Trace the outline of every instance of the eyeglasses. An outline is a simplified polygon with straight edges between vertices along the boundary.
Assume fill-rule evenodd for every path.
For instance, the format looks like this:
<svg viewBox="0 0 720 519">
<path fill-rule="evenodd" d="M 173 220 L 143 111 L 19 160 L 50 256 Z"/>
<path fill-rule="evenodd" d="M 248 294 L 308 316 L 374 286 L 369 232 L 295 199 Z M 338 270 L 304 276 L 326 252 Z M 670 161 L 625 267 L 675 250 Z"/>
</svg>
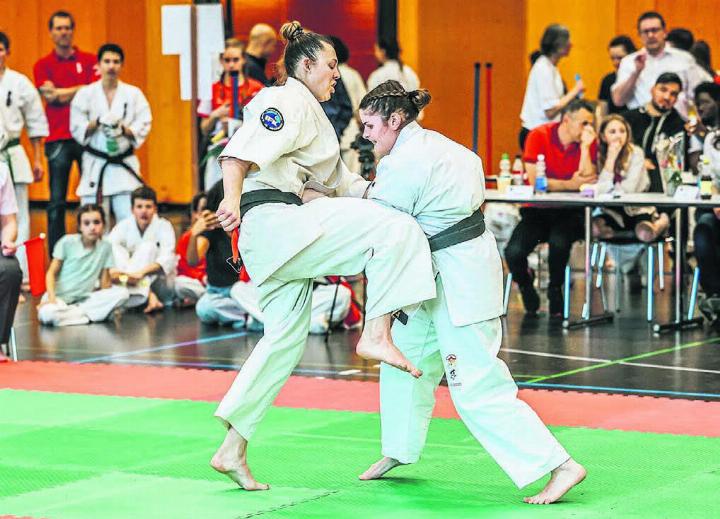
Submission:
<svg viewBox="0 0 720 519">
<path fill-rule="evenodd" d="M 647 35 L 656 34 L 662 32 L 664 29 L 661 27 L 653 27 L 655 28 L 650 28 L 642 30 L 639 31 L 640 35 Z"/>
<path fill-rule="evenodd" d="M 223 62 L 228 63 L 236 63 L 240 62 L 240 58 L 236 57 L 232 58 L 223 58 Z"/>
</svg>

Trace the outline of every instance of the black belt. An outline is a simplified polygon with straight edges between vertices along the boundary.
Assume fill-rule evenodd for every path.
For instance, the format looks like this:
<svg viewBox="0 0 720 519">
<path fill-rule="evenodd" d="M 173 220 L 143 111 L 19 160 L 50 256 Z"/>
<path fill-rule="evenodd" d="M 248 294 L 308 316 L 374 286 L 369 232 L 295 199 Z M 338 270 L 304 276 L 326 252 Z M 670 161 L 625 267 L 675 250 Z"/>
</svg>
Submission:
<svg viewBox="0 0 720 519">
<path fill-rule="evenodd" d="M 7 161 L 10 175 L 12 181 L 15 182 L 14 176 L 14 172 L 12 162 L 12 158 L 9 154 L 9 148 L 11 148 L 20 145 L 20 138 L 16 138 L 8 141 L 6 145 L 0 150 L 0 152 Z"/>
<path fill-rule="evenodd" d="M 302 205 L 302 199 L 294 193 L 285 192 L 275 189 L 260 189 L 242 194 L 241 198 L 240 211 L 241 219 L 247 212 L 253 208 L 264 204 L 273 203 L 282 203 L 290 205 Z"/>
<path fill-rule="evenodd" d="M 117 165 L 122 167 L 143 185 L 145 184 L 141 177 L 127 164 L 123 161 L 134 154 L 134 149 L 131 147 L 121 154 L 112 156 L 100 150 L 98 150 L 89 146 L 84 146 L 83 149 L 92 155 L 105 160 L 105 162 L 100 171 L 96 193 L 96 204 L 101 205 L 103 197 L 103 188 L 104 176 L 108 165 Z M 91 182 L 90 187 L 93 187 Z"/>
<path fill-rule="evenodd" d="M 247 212 L 253 208 L 264 204 L 273 203 L 282 203 L 290 205 L 302 205 L 302 199 L 294 193 L 285 192 L 275 189 L 262 189 L 245 193 L 241 195 L 240 214 L 242 219 Z M 239 274 L 243 264 L 242 258 L 237 254 L 237 262 L 231 257 L 226 260 L 233 270 Z"/>
<path fill-rule="evenodd" d="M 434 235 L 428 239 L 431 252 L 441 250 L 460 243 L 468 241 L 480 236 L 485 232 L 486 228 L 484 220 L 484 216 L 480 208 L 470 216 L 460 221 L 448 228 Z M 404 325 L 408 323 L 408 316 L 403 310 L 397 310 L 391 315 Z"/>
<path fill-rule="evenodd" d="M 480 236 L 485 232 L 486 228 L 484 220 L 484 216 L 480 208 L 470 216 L 460 221 L 448 228 L 434 235 L 428 239 L 431 253 L 460 243 L 465 242 Z"/>
</svg>

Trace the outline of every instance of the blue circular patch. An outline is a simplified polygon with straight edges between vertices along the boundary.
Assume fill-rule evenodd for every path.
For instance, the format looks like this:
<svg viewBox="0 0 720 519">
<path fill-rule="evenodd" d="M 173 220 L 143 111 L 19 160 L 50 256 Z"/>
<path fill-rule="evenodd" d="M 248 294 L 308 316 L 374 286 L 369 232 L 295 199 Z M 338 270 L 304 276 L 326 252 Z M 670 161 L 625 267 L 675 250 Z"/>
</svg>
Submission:
<svg viewBox="0 0 720 519">
<path fill-rule="evenodd" d="M 267 129 L 271 131 L 279 131 L 284 125 L 284 120 L 282 115 L 278 109 L 274 108 L 269 108 L 262 112 L 260 117 L 262 125 Z"/>
</svg>

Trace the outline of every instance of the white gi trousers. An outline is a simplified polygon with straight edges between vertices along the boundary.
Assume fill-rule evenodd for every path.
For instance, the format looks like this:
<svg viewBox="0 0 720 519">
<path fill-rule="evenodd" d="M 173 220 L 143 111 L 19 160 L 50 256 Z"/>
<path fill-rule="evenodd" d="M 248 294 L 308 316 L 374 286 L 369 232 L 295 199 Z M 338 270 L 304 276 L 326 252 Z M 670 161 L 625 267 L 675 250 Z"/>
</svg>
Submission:
<svg viewBox="0 0 720 519">
<path fill-rule="evenodd" d="M 150 290 L 152 290 L 164 304 L 170 304 L 174 296 L 173 281 L 173 276 L 167 276 L 163 271 L 145 276 L 137 285 L 126 287 L 130 295 L 129 299 L 125 304 L 125 308 L 132 308 L 143 305 L 147 302 Z M 116 269 L 126 272 L 136 272 L 155 262 L 158 256 L 159 250 L 157 244 L 150 242 L 142 242 L 131 256 L 125 247 L 113 246 L 113 254 Z"/>
<path fill-rule="evenodd" d="M 230 425 L 248 441 L 303 354 L 311 320 L 313 278 L 330 275 L 355 275 L 365 270 L 368 279 L 367 292 L 367 318 L 371 319 L 393 311 L 434 297 L 435 291 L 427 238 L 412 217 L 366 200 L 350 198 L 322 198 L 300 206 L 289 206 L 286 213 L 297 221 L 318 222 L 323 233 L 257 286 L 264 319 L 264 333 L 220 404 L 215 414 L 226 426 Z M 278 225 L 273 233 L 268 230 L 267 239 L 293 239 Z M 258 225 L 269 221 L 262 212 L 266 205 L 251 210 Z"/>
<path fill-rule="evenodd" d="M 18 210 L 17 215 L 17 224 L 18 230 L 16 242 L 19 246 L 30 238 L 30 224 L 29 203 L 28 184 L 22 183 L 16 183 L 14 187 Z M 29 280 L 28 274 L 27 257 L 25 247 L 19 247 L 16 253 L 23 275 L 23 283 Z M 52 250 L 49 255 L 52 256 Z"/>
<path fill-rule="evenodd" d="M 532 483 L 569 459 L 569 455 L 530 407 L 517 397 L 518 389 L 505 363 L 497 357 L 502 341 L 502 328 L 500 317 L 458 328 L 451 323 L 439 274 L 437 280 L 437 298 L 423 303 L 405 326 L 395 321 L 392 331 L 395 344 L 424 374 L 420 379 L 385 364 L 381 365 L 380 389 L 381 395 L 382 454 L 404 463 L 414 463 L 418 460 L 425 443 L 435 401 L 435 391 L 445 372 L 453 403 L 464 424 L 519 488 Z"/>
<path fill-rule="evenodd" d="M 113 195 L 109 195 L 103 196 L 102 205 L 106 218 L 106 234 L 110 229 L 110 217 L 111 207 L 116 223 L 132 216 L 131 192 L 124 192 Z M 96 204 L 96 196 L 85 196 L 81 197 L 81 205 Z"/>
<path fill-rule="evenodd" d="M 38 311 L 38 317 L 41 323 L 48 325 L 59 326 L 82 325 L 91 322 L 100 322 L 106 320 L 112 311 L 126 303 L 130 296 L 129 292 L 124 287 L 114 286 L 109 288 L 97 290 L 90 293 L 87 298 L 79 302 L 68 305 L 61 298 L 56 298 L 56 303 L 42 305 Z M 42 297 L 42 302 L 47 301 L 47 293 Z"/>
<path fill-rule="evenodd" d="M 206 287 L 197 279 L 182 275 L 177 275 L 174 280 L 175 297 L 180 301 L 188 301 L 194 304 L 206 293 Z"/>
</svg>

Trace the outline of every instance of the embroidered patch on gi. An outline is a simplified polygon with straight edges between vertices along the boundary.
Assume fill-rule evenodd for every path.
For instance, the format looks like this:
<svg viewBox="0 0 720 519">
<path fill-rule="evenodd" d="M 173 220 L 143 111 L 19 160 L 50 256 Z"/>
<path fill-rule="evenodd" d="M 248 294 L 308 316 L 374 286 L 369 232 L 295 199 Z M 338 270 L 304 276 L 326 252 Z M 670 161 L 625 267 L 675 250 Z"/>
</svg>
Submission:
<svg viewBox="0 0 720 519">
<path fill-rule="evenodd" d="M 456 370 L 457 359 L 456 355 L 450 354 L 446 357 L 446 361 L 448 365 L 448 369 L 447 373 L 450 380 L 454 382 L 457 377 L 457 368 Z M 451 386 L 459 386 L 462 384 L 458 382 L 456 383 L 450 383 Z"/>
<path fill-rule="evenodd" d="M 260 116 L 262 125 L 267 129 L 271 131 L 279 131 L 284 125 L 284 119 L 281 113 L 278 109 L 274 108 L 268 108 Z"/>
</svg>

